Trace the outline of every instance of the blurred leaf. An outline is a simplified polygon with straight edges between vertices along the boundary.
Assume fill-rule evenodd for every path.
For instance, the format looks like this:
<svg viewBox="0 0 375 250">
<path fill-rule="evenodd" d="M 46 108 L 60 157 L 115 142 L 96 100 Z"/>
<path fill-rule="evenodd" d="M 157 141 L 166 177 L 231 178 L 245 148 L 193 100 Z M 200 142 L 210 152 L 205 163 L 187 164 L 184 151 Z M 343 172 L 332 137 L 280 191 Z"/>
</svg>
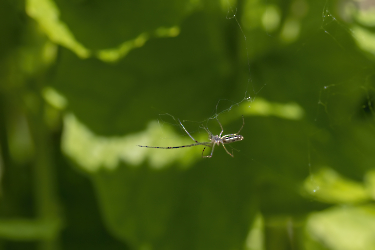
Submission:
<svg viewBox="0 0 375 250">
<path fill-rule="evenodd" d="M 168 0 L 161 2 L 157 2 L 145 0 L 135 1 L 121 1 L 117 0 L 108 2 L 80 0 L 81 1 L 67 1 L 55 0 L 56 4 L 61 12 L 61 17 L 78 39 L 89 48 L 95 51 L 115 47 L 124 42 L 133 39 L 143 33 L 151 34 L 157 29 L 161 27 L 171 27 L 179 24 L 183 20 L 200 5 L 200 1 L 187 1 L 189 0 L 179 1 Z"/>
<path fill-rule="evenodd" d="M 2 219 L 0 222 L 0 237 L 4 239 L 19 240 L 50 240 L 56 238 L 58 234 L 61 229 L 61 222 L 57 220 L 50 220 L 48 221 L 19 219 L 7 220 Z"/>
<path fill-rule="evenodd" d="M 78 55 L 83 58 L 88 57 L 90 53 L 87 49 L 74 38 L 74 36 L 66 25 L 65 23 L 61 22 L 59 18 L 60 14 L 58 9 L 53 0 L 26 0 L 26 10 L 29 16 L 35 19 L 39 24 L 44 31 L 52 41 L 56 43 L 64 46 L 72 50 Z"/>
<path fill-rule="evenodd" d="M 334 207 L 326 211 L 312 214 L 309 218 L 307 224 L 307 228 L 315 239 L 319 241 L 330 249 L 350 250 L 354 249 L 361 250 L 375 249 L 375 242 L 373 236 L 375 232 L 375 211 L 374 207 L 369 205 L 370 206 L 354 207 Z"/>
<path fill-rule="evenodd" d="M 340 248 L 343 241 L 349 246 L 372 247 L 369 236 L 373 230 L 370 206 L 356 208 L 336 207 L 327 209 L 333 203 L 369 202 L 373 198 L 375 95 L 374 58 L 371 53 L 372 21 L 365 12 L 370 1 L 357 1 L 355 6 L 345 1 L 237 1 L 179 1 L 149 1 L 27 0 L 24 6 L 18 1 L 0 2 L 0 31 L 5 37 L 0 42 L 0 125 L 0 142 L 1 156 L 4 161 L 4 198 L 7 202 L 0 210 L 6 216 L 45 217 L 51 213 L 60 216 L 58 198 L 65 198 L 73 193 L 82 197 L 80 201 L 67 199 L 63 207 L 76 206 L 69 214 L 67 231 L 58 232 L 52 246 L 43 236 L 44 228 L 22 222 L 19 226 L 5 223 L 4 232 L 8 237 L 40 239 L 45 249 L 56 249 L 58 237 L 72 249 L 75 239 L 68 236 L 83 211 L 98 219 L 94 205 L 85 203 L 88 191 L 59 174 L 57 182 L 52 173 L 55 166 L 61 164 L 62 172 L 67 171 L 66 162 L 61 158 L 59 145 L 77 171 L 90 179 L 96 192 L 104 223 L 113 235 L 134 249 L 241 249 L 254 247 L 279 250 L 302 247 L 304 224 L 307 216 L 310 235 L 306 241 L 310 248 Z M 242 125 L 241 114 L 245 116 L 245 124 L 241 132 L 245 139 L 239 143 L 226 145 L 233 158 L 220 147 L 215 147 L 214 158 L 201 159 L 202 147 L 167 150 L 140 148 L 136 145 L 176 146 L 193 142 L 179 125 L 180 120 L 197 141 L 207 140 L 206 126 L 214 135 L 236 133 Z M 35 147 L 35 155 L 17 163 L 9 156 L 24 154 L 21 144 L 28 141 Z M 13 122 L 16 116 L 26 117 L 32 139 L 27 139 L 27 133 L 17 133 Z M 300 192 L 304 182 L 309 191 L 319 188 L 319 197 L 306 197 Z M 265 223 L 254 230 L 254 220 L 259 212 Z M 358 239 L 349 237 L 352 225 L 361 234 Z M 90 244 L 77 240 L 77 249 L 92 248 Z M 13 134 L 20 144 L 12 144 Z M 56 185 L 63 186 L 59 192 L 53 189 Z M 318 172 L 322 165 L 330 169 Z M 264 246 L 259 243 L 263 234 Z M 350 6 L 356 11 L 347 11 Z"/>
<path fill-rule="evenodd" d="M 152 117 L 156 117 L 161 110 L 165 113 L 181 113 L 188 117 L 204 118 L 211 111 L 214 105 L 206 105 L 207 102 L 217 103 L 217 96 L 207 94 L 212 90 L 209 83 L 214 82 L 218 97 L 228 91 L 223 87 L 228 76 L 230 66 L 225 59 L 225 50 L 219 40 L 216 40 L 216 32 L 223 32 L 218 29 L 207 32 L 207 25 L 213 25 L 211 17 L 199 12 L 186 21 L 186 25 L 183 24 L 181 35 L 175 38 L 162 38 L 150 41 L 140 49 L 131 51 L 126 57 L 117 64 L 108 65 L 95 59 L 89 59 L 82 61 L 66 50 L 62 51 L 61 59 L 54 82 L 54 87 L 67 98 L 69 109 L 74 112 L 81 121 L 89 125 L 90 129 L 97 133 L 109 135 L 128 133 L 138 130 Z M 160 100 L 169 100 L 161 103 Z M 198 117 L 196 110 L 200 111 Z"/>
<path fill-rule="evenodd" d="M 309 193 L 314 198 L 323 202 L 334 203 L 358 203 L 362 202 L 369 201 L 370 197 L 370 194 L 363 184 L 348 180 L 344 178 L 337 173 L 331 169 L 327 168 L 323 168 L 317 173 L 313 174 L 305 181 L 304 186 L 305 191 Z"/>
<path fill-rule="evenodd" d="M 144 166 L 135 168 L 123 166 L 113 171 L 101 171 L 94 174 L 93 178 L 99 197 L 107 225 L 115 235 L 136 248 L 151 247 L 158 249 L 225 249 L 242 248 L 248 233 L 249 228 L 256 211 L 256 197 L 252 191 L 252 181 L 249 177 L 251 170 L 245 166 L 232 166 L 229 170 L 226 164 L 208 167 L 200 164 L 198 166 L 183 171 L 175 168 L 164 169 L 157 171 Z"/>
</svg>

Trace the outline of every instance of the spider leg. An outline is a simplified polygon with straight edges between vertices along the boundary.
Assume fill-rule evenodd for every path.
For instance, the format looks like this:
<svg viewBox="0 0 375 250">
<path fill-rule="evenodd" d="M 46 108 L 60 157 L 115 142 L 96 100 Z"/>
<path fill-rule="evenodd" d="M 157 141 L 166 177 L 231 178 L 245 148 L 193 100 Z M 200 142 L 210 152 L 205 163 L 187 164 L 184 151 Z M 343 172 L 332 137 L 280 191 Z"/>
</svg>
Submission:
<svg viewBox="0 0 375 250">
<path fill-rule="evenodd" d="M 202 158 L 211 158 L 212 157 L 215 145 L 215 142 L 212 146 L 211 154 L 207 156 L 205 156 L 203 155 L 205 148 L 204 149 L 202 153 Z"/>
<path fill-rule="evenodd" d="M 244 116 L 242 114 L 243 123 L 240 129 L 237 134 L 239 134 L 242 129 L 243 128 L 245 123 L 244 118 Z"/>
<path fill-rule="evenodd" d="M 204 153 L 204 152 L 206 148 L 205 146 L 202 152 L 202 158 L 205 158 Z"/>
<path fill-rule="evenodd" d="M 210 146 L 210 142 L 205 142 L 199 143 L 200 142 L 192 144 L 179 146 L 168 147 L 164 147 L 150 146 L 137 145 L 137 146 L 142 147 L 150 148 L 165 149 L 172 149 L 181 148 L 197 146 L 202 145 L 206 146 Z"/>
<path fill-rule="evenodd" d="M 221 128 L 221 132 L 220 132 L 219 136 L 220 138 L 223 132 L 223 128 L 217 117 L 216 118 L 216 119 L 219 124 Z"/>
<path fill-rule="evenodd" d="M 225 150 L 230 156 L 234 157 L 233 154 L 230 153 L 226 148 L 224 144 L 222 144 Z M 232 153 L 233 153 L 233 152 L 232 151 Z"/>
<path fill-rule="evenodd" d="M 179 119 L 178 120 L 180 124 L 184 130 L 188 135 L 191 139 L 197 143 L 199 142 L 193 138 L 188 132 L 183 125 Z"/>
<path fill-rule="evenodd" d="M 207 129 L 209 128 L 207 128 L 202 125 L 201 128 L 205 129 L 209 136 L 210 139 L 212 137 L 212 133 Z"/>
</svg>

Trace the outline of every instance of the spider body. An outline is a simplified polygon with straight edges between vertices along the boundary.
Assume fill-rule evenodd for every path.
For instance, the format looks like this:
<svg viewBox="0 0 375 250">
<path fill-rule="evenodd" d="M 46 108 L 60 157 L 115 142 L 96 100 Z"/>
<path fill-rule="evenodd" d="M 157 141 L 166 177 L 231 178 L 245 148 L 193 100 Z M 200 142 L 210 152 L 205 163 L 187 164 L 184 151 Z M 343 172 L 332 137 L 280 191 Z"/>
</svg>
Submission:
<svg viewBox="0 0 375 250">
<path fill-rule="evenodd" d="M 230 135 L 225 135 L 222 137 L 223 143 L 228 144 L 228 143 L 232 143 L 234 142 L 243 140 L 245 138 L 241 135 L 233 134 L 228 134 Z"/>
<path fill-rule="evenodd" d="M 205 129 L 209 136 L 209 142 L 199 142 L 192 137 L 188 132 L 180 121 L 179 122 L 181 126 L 191 139 L 197 143 L 187 145 L 172 147 L 161 147 L 147 146 L 137 145 L 140 147 L 152 148 L 163 149 L 172 149 L 189 147 L 202 145 L 205 146 L 205 147 L 202 152 L 202 157 L 205 158 L 211 158 L 213 154 L 215 145 L 220 145 L 220 143 L 222 144 L 225 150 L 230 156 L 234 157 L 226 148 L 224 145 L 225 144 L 233 143 L 234 142 L 243 140 L 245 138 L 241 135 L 239 135 L 239 133 L 242 129 L 244 125 L 244 118 L 242 115 L 243 121 L 243 122 L 242 126 L 238 132 L 238 133 L 221 136 L 223 132 L 223 128 L 221 124 L 217 118 L 216 119 L 219 124 L 221 128 L 221 133 L 218 135 L 213 135 L 207 128 L 203 127 Z M 210 147 L 212 147 L 211 154 L 207 156 L 204 156 L 203 154 L 206 147 Z"/>
</svg>

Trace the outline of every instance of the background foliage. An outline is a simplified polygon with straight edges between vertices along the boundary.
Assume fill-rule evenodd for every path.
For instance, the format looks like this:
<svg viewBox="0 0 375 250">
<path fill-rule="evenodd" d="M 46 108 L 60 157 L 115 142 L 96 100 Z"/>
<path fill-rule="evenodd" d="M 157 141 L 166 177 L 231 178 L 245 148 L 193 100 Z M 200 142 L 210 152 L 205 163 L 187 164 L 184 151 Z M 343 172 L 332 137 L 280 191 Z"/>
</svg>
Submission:
<svg viewBox="0 0 375 250">
<path fill-rule="evenodd" d="M 0 223 L 0 249 L 224 249 L 373 249 L 375 229 L 374 205 L 375 185 L 374 73 L 374 19 L 375 5 L 370 1 L 321 1 L 309 0 L 277 1 L 242 0 L 236 1 L 154 1 L 30 0 L 20 1 L 0 0 L 0 156 L 1 184 Z M 167 150 L 140 148 L 136 145 L 173 146 L 193 143 L 178 124 L 178 118 L 198 141 L 208 140 L 203 125 L 216 134 L 221 132 L 215 117 L 224 125 L 224 133 L 236 133 L 242 124 L 241 115 L 245 116 L 245 125 L 241 133 L 246 139 L 227 148 L 235 155 L 234 159 L 217 146 L 212 159 L 201 159 L 201 147 Z"/>
</svg>

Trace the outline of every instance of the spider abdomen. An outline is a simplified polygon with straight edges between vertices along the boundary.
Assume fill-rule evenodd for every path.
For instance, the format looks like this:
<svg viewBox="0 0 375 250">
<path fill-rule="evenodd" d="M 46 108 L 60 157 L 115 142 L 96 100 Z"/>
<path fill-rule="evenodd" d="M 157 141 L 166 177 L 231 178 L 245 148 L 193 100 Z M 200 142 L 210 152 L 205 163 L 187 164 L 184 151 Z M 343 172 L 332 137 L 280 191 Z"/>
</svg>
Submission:
<svg viewBox="0 0 375 250">
<path fill-rule="evenodd" d="M 223 143 L 227 144 L 230 143 L 243 140 L 245 138 L 241 135 L 234 134 L 230 134 L 228 135 L 224 135 L 222 138 Z"/>
</svg>

